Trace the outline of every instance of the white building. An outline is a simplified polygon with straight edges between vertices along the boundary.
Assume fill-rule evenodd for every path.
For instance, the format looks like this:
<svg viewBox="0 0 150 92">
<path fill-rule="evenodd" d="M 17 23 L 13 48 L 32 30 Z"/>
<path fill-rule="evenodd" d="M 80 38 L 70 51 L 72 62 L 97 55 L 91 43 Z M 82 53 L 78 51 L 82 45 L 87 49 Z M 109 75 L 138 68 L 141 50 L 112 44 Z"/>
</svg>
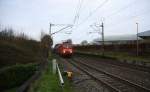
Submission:
<svg viewBox="0 0 150 92">
<path fill-rule="evenodd" d="M 137 39 L 137 35 L 118 35 L 116 36 L 108 36 L 104 37 L 104 40 L 105 44 L 130 44 L 135 43 Z M 103 44 L 102 43 L 102 39 L 100 38 L 96 38 L 98 39 L 94 39 L 92 42 L 92 44 L 99 45 Z M 142 38 L 138 37 L 138 40 L 144 40 Z"/>
</svg>

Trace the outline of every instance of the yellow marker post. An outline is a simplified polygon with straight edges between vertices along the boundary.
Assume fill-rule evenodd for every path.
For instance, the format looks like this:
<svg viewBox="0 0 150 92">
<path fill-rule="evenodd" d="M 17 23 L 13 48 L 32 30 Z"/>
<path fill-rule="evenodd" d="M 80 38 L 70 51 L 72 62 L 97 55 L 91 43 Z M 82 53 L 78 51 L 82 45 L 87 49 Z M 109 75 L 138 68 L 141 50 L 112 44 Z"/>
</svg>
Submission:
<svg viewBox="0 0 150 92">
<path fill-rule="evenodd" d="M 68 78 L 72 78 L 72 72 L 67 72 L 67 74 Z"/>
</svg>

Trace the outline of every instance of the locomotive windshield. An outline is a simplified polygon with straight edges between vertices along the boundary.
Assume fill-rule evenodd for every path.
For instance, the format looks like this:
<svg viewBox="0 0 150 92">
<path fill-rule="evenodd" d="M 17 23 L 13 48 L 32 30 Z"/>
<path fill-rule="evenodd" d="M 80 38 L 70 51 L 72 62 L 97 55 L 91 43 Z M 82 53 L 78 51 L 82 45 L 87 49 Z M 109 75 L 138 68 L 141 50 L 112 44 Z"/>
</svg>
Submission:
<svg viewBox="0 0 150 92">
<path fill-rule="evenodd" d="M 63 44 L 63 47 L 66 48 L 72 48 L 72 45 L 70 44 Z"/>
</svg>

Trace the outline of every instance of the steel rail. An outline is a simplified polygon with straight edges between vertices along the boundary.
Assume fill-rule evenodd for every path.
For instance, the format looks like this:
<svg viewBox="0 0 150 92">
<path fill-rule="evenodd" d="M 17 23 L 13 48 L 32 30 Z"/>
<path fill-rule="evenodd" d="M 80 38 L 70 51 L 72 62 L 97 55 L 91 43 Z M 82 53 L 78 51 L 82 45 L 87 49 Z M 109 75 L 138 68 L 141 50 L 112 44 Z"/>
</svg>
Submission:
<svg viewBox="0 0 150 92">
<path fill-rule="evenodd" d="M 107 75 L 119 80 L 125 83 L 126 83 L 131 86 L 136 88 L 145 92 L 150 92 L 150 89 L 137 84 L 125 79 L 113 74 L 109 73 L 105 71 L 95 67 L 91 65 L 89 65 L 86 63 L 81 62 L 74 60 L 72 60 L 79 63 L 85 66 L 95 70 L 98 72 L 100 72 Z"/>
<path fill-rule="evenodd" d="M 72 62 L 70 62 L 70 63 L 85 73 L 95 80 L 99 82 L 105 86 L 113 92 L 119 92 L 121 91 L 115 88 L 111 85 L 107 83 L 106 82 L 101 80 L 96 77 L 91 73 L 83 68 L 82 68 L 78 65 Z"/>
</svg>

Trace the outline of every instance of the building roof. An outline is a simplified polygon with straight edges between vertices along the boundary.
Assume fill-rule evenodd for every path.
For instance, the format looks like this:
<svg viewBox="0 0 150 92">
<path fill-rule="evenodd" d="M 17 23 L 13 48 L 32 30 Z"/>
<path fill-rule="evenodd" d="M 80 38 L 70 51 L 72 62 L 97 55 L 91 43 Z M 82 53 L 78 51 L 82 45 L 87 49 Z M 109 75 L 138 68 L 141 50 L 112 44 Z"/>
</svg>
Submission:
<svg viewBox="0 0 150 92">
<path fill-rule="evenodd" d="M 137 36 L 135 35 L 119 35 L 115 36 L 106 36 L 104 39 L 104 41 L 130 41 L 137 40 Z M 98 39 L 94 39 L 93 41 L 102 41 L 102 39 L 100 38 L 96 38 Z M 142 40 L 140 39 L 142 38 L 138 37 L 139 40 Z"/>
<path fill-rule="evenodd" d="M 139 33 L 138 32 L 138 36 L 142 37 L 146 37 L 144 36 L 149 37 L 150 37 L 150 30 L 146 31 L 143 32 Z"/>
</svg>

